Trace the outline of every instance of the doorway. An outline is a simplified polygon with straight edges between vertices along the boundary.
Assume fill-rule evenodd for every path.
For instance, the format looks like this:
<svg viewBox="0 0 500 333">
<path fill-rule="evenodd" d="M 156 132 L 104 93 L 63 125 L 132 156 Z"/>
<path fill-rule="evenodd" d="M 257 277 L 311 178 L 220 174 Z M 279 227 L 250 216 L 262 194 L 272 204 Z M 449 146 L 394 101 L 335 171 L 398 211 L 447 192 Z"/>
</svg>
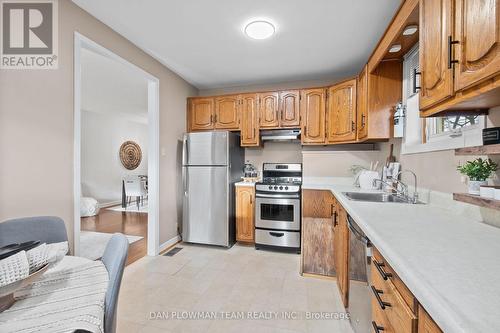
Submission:
<svg viewBox="0 0 500 333">
<path fill-rule="evenodd" d="M 130 242 L 129 263 L 145 255 L 157 255 L 159 251 L 159 107 L 159 80 L 143 70 L 81 34 L 75 32 L 74 57 L 74 255 L 95 259 L 101 255 L 109 238 L 116 232 L 124 233 Z"/>
</svg>

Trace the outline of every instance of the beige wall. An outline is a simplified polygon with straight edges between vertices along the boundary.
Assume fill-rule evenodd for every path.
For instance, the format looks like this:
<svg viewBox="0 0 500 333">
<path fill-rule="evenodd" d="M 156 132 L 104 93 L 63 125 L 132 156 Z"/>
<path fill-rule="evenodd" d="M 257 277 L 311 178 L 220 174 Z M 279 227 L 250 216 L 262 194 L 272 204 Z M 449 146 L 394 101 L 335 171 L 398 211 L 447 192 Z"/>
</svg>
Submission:
<svg viewBox="0 0 500 333">
<path fill-rule="evenodd" d="M 179 188 L 175 185 L 179 175 L 179 148 L 178 141 L 185 128 L 185 105 L 187 96 L 197 95 L 198 91 L 181 78 L 102 23 L 68 0 L 60 0 L 59 5 L 59 70 L 0 70 L 0 77 L 0 185 L 0 221 L 14 217 L 38 215 L 57 215 L 65 220 L 71 240 L 73 233 L 73 56 L 74 32 L 77 31 L 152 74 L 160 80 L 160 148 L 164 149 L 165 155 L 160 157 L 160 244 L 176 235 L 179 217 Z"/>
<path fill-rule="evenodd" d="M 262 164 L 267 162 L 274 163 L 302 163 L 301 145 L 300 142 L 265 142 L 263 148 L 245 148 L 245 161 L 248 161 L 254 165 L 258 170 L 262 170 Z"/>
<path fill-rule="evenodd" d="M 467 187 L 466 183 L 462 182 L 463 178 L 455 168 L 466 161 L 476 158 L 478 156 L 455 156 L 454 150 L 435 151 L 433 152 L 403 155 L 400 153 L 401 149 L 401 139 L 394 139 L 389 142 L 377 144 L 379 152 L 335 152 L 327 153 L 325 152 L 313 154 L 309 153 L 304 154 L 303 162 L 305 174 L 309 176 L 336 176 L 338 177 L 350 175 L 349 168 L 350 164 L 359 164 L 368 167 L 371 161 L 379 160 L 381 163 L 385 161 L 389 153 L 390 143 L 394 144 L 394 154 L 398 162 L 400 162 L 403 169 L 410 169 L 416 173 L 418 177 L 418 186 L 437 191 L 449 193 L 458 192 L 467 192 Z M 488 127 L 500 126 L 500 107 L 491 109 L 488 118 Z M 402 179 L 413 185 L 413 178 L 406 176 Z M 499 164 L 500 157 L 490 157 Z M 494 179 L 493 182 L 498 184 L 498 179 Z M 329 150 L 333 148 L 326 147 L 325 150 Z"/>
<path fill-rule="evenodd" d="M 287 82 L 264 84 L 259 84 L 242 86 L 238 86 L 226 88 L 200 90 L 199 93 L 200 96 L 211 96 L 216 95 L 237 93 L 258 92 L 279 90 L 294 89 L 313 87 L 318 87 L 331 85 L 342 80 L 346 78 L 346 76 L 340 76 L 327 79 L 317 80 L 304 80 Z"/>
</svg>

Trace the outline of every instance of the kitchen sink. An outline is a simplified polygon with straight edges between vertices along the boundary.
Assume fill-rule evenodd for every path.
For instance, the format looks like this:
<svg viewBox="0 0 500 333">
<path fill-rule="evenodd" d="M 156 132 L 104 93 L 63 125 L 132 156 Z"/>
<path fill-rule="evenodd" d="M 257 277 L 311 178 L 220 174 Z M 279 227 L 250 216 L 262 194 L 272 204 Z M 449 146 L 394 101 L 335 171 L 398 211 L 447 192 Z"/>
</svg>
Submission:
<svg viewBox="0 0 500 333">
<path fill-rule="evenodd" d="M 357 201 L 378 202 L 384 203 L 388 202 L 397 203 L 401 203 L 412 204 L 412 202 L 408 199 L 399 195 L 388 193 L 381 193 L 379 192 L 375 193 L 353 192 L 343 192 L 343 194 L 351 200 Z M 422 202 L 418 201 L 417 204 L 422 204 Z"/>
</svg>

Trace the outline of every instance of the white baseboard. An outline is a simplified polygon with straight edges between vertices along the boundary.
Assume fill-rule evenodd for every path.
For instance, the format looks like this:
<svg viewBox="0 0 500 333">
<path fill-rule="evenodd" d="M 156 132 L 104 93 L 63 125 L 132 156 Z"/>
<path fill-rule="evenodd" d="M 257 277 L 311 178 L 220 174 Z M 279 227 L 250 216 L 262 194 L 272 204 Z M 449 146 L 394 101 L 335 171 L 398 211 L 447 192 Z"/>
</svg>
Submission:
<svg viewBox="0 0 500 333">
<path fill-rule="evenodd" d="M 165 242 L 159 246 L 159 251 L 160 253 L 170 247 L 179 242 L 181 239 L 180 235 L 178 235 L 174 237 Z"/>
<path fill-rule="evenodd" d="M 106 208 L 118 205 L 119 205 L 123 202 L 121 200 L 117 200 L 117 201 L 103 203 L 99 203 L 99 208 Z"/>
</svg>

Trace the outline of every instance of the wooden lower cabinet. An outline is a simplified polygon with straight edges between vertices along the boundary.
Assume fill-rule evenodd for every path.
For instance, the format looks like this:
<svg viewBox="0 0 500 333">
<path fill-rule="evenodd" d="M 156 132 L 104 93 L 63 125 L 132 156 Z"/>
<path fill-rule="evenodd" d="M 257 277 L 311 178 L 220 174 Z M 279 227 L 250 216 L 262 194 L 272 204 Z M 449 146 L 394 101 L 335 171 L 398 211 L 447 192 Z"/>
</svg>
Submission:
<svg viewBox="0 0 500 333">
<path fill-rule="evenodd" d="M 314 190 L 304 190 L 302 196 L 303 200 L 302 215 L 302 273 L 313 274 L 328 276 L 335 276 L 335 270 L 333 244 L 333 217 L 335 210 L 335 205 L 334 198 L 330 191 Z"/>
<path fill-rule="evenodd" d="M 372 269 L 371 279 L 373 293 L 372 298 L 376 300 L 373 304 L 374 309 L 382 311 L 396 332 L 407 333 L 417 333 L 417 317 L 408 306 L 390 279 L 384 280 L 383 278 L 377 269 Z"/>
<path fill-rule="evenodd" d="M 442 331 L 429 315 L 422 306 L 419 306 L 418 311 L 418 333 L 442 333 Z"/>
<path fill-rule="evenodd" d="M 334 217 L 336 218 L 334 221 L 334 243 L 335 267 L 337 275 L 337 283 L 342 300 L 345 307 L 348 308 L 349 282 L 349 233 L 347 217 L 347 213 L 341 205 L 337 205 L 337 212 Z"/>
<path fill-rule="evenodd" d="M 312 274 L 332 277 L 336 276 L 338 287 L 342 296 L 343 303 L 347 308 L 348 290 L 348 283 L 349 234 L 347 223 L 347 213 L 338 202 L 330 191 L 322 190 L 303 190 L 302 195 L 302 273 Z"/>
<path fill-rule="evenodd" d="M 255 198 L 255 188 L 252 186 L 236 186 L 236 240 L 241 242 L 250 243 L 254 243 L 254 234 Z"/>
<path fill-rule="evenodd" d="M 442 333 L 442 331 L 425 310 L 418 302 L 411 292 L 376 248 L 373 248 L 372 266 L 371 270 L 372 298 L 372 325 L 378 327 L 379 332 L 388 333 Z"/>
</svg>

